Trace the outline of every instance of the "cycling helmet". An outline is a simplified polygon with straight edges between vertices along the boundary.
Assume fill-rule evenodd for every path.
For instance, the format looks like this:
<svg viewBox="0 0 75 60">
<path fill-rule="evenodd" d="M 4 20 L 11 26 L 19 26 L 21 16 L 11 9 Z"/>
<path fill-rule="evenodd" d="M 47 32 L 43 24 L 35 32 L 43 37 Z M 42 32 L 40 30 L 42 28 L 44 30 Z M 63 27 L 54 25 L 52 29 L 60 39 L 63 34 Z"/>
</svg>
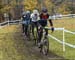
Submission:
<svg viewBox="0 0 75 60">
<path fill-rule="evenodd" d="M 26 11 L 26 14 L 30 14 L 30 11 Z"/>
<path fill-rule="evenodd" d="M 45 13 L 49 12 L 48 11 L 46 8 L 42 8 L 42 12 Z"/>
<path fill-rule="evenodd" d="M 34 15 L 35 14 L 38 14 L 39 13 L 38 10 L 33 10 Z"/>
</svg>

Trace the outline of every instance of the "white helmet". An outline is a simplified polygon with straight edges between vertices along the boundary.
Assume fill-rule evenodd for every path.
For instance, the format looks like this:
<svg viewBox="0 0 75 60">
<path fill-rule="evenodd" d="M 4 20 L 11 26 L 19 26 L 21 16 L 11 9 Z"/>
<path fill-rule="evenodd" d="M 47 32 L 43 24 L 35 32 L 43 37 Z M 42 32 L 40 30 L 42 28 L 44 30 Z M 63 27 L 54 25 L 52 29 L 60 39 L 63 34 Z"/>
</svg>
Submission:
<svg viewBox="0 0 75 60">
<path fill-rule="evenodd" d="M 26 11 L 26 14 L 30 14 L 30 11 Z"/>
<path fill-rule="evenodd" d="M 33 10 L 34 15 L 35 14 L 38 14 L 39 13 L 38 10 Z"/>
</svg>

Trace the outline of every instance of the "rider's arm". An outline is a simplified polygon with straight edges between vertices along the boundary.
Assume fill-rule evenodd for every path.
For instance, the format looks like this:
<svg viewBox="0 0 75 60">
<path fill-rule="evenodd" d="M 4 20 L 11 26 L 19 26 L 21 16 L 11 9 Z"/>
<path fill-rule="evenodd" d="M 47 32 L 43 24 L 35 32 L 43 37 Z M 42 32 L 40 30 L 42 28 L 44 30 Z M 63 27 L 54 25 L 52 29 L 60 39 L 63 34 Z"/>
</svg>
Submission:
<svg viewBox="0 0 75 60">
<path fill-rule="evenodd" d="M 49 19 L 50 26 L 53 26 L 53 23 L 51 19 Z"/>
<path fill-rule="evenodd" d="M 51 17 L 49 17 L 49 22 L 52 29 L 52 33 L 54 30 L 53 23 Z"/>
<path fill-rule="evenodd" d="M 52 16 L 49 16 L 49 22 L 51 27 L 53 27 Z"/>
</svg>

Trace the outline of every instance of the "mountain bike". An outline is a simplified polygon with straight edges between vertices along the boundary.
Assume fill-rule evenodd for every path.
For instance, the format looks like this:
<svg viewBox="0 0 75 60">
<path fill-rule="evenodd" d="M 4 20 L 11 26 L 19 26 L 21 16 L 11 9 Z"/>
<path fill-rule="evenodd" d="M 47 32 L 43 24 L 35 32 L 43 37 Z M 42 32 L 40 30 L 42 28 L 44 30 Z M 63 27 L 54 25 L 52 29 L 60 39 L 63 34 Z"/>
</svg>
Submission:
<svg viewBox="0 0 75 60">
<path fill-rule="evenodd" d="M 51 29 L 47 27 L 43 28 L 41 25 L 38 30 L 38 45 L 40 49 L 40 53 L 41 52 L 45 55 L 47 55 L 49 51 L 49 44 L 48 35 L 46 35 L 45 29 L 50 30 L 51 30 Z M 41 39 L 39 38 L 42 37 Z M 39 42 L 40 40 L 40 44 Z"/>
</svg>

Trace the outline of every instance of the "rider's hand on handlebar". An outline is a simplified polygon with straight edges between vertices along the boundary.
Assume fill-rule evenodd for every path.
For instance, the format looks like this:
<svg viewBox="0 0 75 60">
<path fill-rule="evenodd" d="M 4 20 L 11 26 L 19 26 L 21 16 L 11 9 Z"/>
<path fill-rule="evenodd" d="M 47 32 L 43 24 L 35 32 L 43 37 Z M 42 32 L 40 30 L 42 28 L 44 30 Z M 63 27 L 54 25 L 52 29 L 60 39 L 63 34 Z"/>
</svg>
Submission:
<svg viewBox="0 0 75 60">
<path fill-rule="evenodd" d="M 52 25 L 51 29 L 53 33 L 54 31 L 54 27 Z"/>
</svg>

